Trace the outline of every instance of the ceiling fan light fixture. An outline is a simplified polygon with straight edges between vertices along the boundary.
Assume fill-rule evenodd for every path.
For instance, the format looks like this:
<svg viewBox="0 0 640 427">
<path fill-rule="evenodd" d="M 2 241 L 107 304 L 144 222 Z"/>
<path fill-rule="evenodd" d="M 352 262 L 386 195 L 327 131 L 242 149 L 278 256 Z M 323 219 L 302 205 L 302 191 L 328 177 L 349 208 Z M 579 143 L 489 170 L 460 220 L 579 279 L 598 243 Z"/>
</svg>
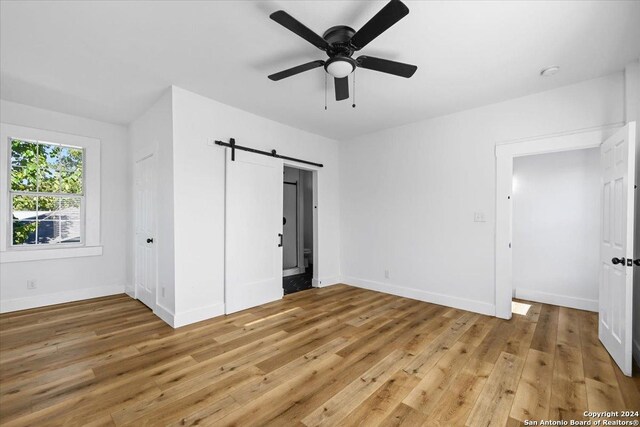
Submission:
<svg viewBox="0 0 640 427">
<path fill-rule="evenodd" d="M 325 68 L 326 72 L 335 78 L 343 78 L 347 76 L 352 73 L 355 69 L 355 62 L 353 59 L 346 57 L 335 57 L 328 60 L 325 64 Z"/>
</svg>

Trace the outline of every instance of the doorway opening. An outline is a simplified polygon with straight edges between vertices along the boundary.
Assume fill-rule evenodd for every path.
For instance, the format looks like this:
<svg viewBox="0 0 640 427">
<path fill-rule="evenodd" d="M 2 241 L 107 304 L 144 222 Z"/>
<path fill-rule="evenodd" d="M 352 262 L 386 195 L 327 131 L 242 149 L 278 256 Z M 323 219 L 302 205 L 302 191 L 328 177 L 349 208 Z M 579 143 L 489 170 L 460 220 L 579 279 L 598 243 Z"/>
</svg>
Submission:
<svg viewBox="0 0 640 427">
<path fill-rule="evenodd" d="M 601 177 L 599 148 L 590 148 L 522 156 L 513 159 L 512 202 L 512 291 L 515 299 L 598 312 L 600 228 L 600 187 Z"/>
<path fill-rule="evenodd" d="M 285 165 L 283 176 L 283 236 L 282 240 L 283 248 L 283 287 L 285 295 L 312 288 L 314 272 L 314 205 L 313 182 L 313 171 L 301 169 Z"/>
<path fill-rule="evenodd" d="M 518 157 L 583 149 L 596 148 L 600 149 L 600 199 L 599 258 L 598 262 L 599 290 L 597 299 L 598 309 L 598 338 L 624 374 L 630 376 L 632 369 L 633 281 L 634 252 L 640 247 L 634 247 L 634 216 L 636 168 L 636 144 L 635 121 L 624 125 L 616 124 L 593 129 L 572 132 L 545 137 L 529 139 L 496 145 L 496 169 L 495 308 L 497 318 L 511 319 L 513 311 L 513 265 L 512 261 L 513 223 L 513 188 L 514 160 Z M 571 253 L 562 257 L 575 275 L 575 260 Z M 555 242 L 548 242 L 548 248 Z"/>
</svg>

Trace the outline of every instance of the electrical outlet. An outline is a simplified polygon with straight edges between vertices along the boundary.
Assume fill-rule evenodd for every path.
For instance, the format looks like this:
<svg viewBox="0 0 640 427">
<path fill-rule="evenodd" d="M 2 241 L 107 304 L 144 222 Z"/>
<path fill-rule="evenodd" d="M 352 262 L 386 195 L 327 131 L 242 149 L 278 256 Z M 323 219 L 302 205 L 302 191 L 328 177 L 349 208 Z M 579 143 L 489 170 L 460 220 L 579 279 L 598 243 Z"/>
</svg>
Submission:
<svg viewBox="0 0 640 427">
<path fill-rule="evenodd" d="M 27 289 L 36 289 L 37 287 L 37 282 L 34 280 L 27 280 Z"/>
<path fill-rule="evenodd" d="M 390 270 L 388 269 L 386 269 L 384 273 L 385 274 L 385 278 L 388 279 L 390 278 Z"/>
<path fill-rule="evenodd" d="M 484 212 L 478 211 L 476 212 L 474 212 L 474 222 L 486 222 L 485 216 Z"/>
</svg>

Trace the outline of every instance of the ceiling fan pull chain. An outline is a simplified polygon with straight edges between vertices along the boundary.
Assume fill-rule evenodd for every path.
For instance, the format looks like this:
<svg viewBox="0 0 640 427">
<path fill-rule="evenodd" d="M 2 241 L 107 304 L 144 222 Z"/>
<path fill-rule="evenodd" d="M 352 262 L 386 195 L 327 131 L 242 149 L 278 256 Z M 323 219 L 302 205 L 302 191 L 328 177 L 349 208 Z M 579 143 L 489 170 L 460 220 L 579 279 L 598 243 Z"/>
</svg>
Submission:
<svg viewBox="0 0 640 427">
<path fill-rule="evenodd" d="M 356 106 L 355 100 L 356 98 L 356 78 L 355 80 L 356 73 L 354 68 L 353 75 L 353 101 L 352 108 L 355 108 Z"/>
<path fill-rule="evenodd" d="M 324 73 L 325 81 L 324 89 L 325 101 L 324 109 L 327 110 L 327 73 Z"/>
</svg>

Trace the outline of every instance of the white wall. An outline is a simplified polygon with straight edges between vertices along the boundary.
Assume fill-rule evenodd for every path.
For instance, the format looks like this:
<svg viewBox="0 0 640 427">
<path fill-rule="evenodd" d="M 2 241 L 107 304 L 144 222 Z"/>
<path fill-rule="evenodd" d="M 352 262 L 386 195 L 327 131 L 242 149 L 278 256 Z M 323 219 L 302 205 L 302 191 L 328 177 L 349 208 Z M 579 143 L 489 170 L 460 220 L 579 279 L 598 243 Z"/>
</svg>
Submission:
<svg viewBox="0 0 640 427">
<path fill-rule="evenodd" d="M 518 157 L 513 160 L 514 185 L 512 195 L 512 244 L 513 286 L 517 298 L 594 311 L 598 310 L 600 211 L 600 152 L 597 148 Z"/>
<path fill-rule="evenodd" d="M 495 313 L 494 229 L 495 217 L 495 143 L 623 122 L 624 82 L 622 72 L 601 78 L 533 95 L 354 138 L 341 144 L 341 265 L 344 282 L 488 314 Z M 485 222 L 474 222 L 474 212 L 484 213 Z M 391 274 L 388 280 L 383 273 L 387 268 Z"/>
<path fill-rule="evenodd" d="M 157 289 L 165 288 L 164 296 L 160 291 L 156 295 L 156 313 L 166 320 L 172 316 L 175 310 L 174 273 L 174 235 L 173 148 L 172 92 L 169 88 L 154 105 L 140 117 L 130 124 L 129 131 L 132 158 L 128 160 L 133 171 L 134 162 L 153 152 L 156 157 L 156 169 L 155 173 L 157 184 L 155 191 L 157 197 L 155 202 L 156 212 L 156 234 L 153 239 L 157 252 Z M 128 217 L 132 220 L 135 214 L 132 210 Z M 133 233 L 129 243 L 133 246 Z M 127 291 L 133 296 L 134 289 Z M 135 283 L 132 276 L 130 283 Z M 132 246 L 131 254 L 135 253 Z"/>
<path fill-rule="evenodd" d="M 1 100 L 0 105 L 0 122 L 11 124 L 101 139 L 101 243 L 104 251 L 101 256 L 7 263 L 0 264 L 0 296 L 3 310 L 25 308 L 70 301 L 124 292 L 129 280 L 131 268 L 129 240 L 129 219 L 130 169 L 125 157 L 128 151 L 127 130 L 123 127 Z M 26 280 L 37 280 L 37 289 L 27 290 Z M 3 154 L 0 161 L 7 160 Z"/>
<path fill-rule="evenodd" d="M 338 142 L 268 120 L 173 86 L 173 119 L 175 278 L 176 295 L 175 304 L 176 324 L 184 324 L 221 314 L 223 310 L 224 296 L 224 226 L 225 154 L 223 147 L 206 145 L 210 138 L 228 141 L 233 136 L 237 143 L 265 150 L 276 149 L 279 153 L 321 163 L 325 165 L 318 173 L 318 276 L 322 286 L 338 282 L 340 273 L 339 202 L 339 149 Z M 206 223 L 194 222 L 194 212 L 206 214 Z"/>
</svg>

